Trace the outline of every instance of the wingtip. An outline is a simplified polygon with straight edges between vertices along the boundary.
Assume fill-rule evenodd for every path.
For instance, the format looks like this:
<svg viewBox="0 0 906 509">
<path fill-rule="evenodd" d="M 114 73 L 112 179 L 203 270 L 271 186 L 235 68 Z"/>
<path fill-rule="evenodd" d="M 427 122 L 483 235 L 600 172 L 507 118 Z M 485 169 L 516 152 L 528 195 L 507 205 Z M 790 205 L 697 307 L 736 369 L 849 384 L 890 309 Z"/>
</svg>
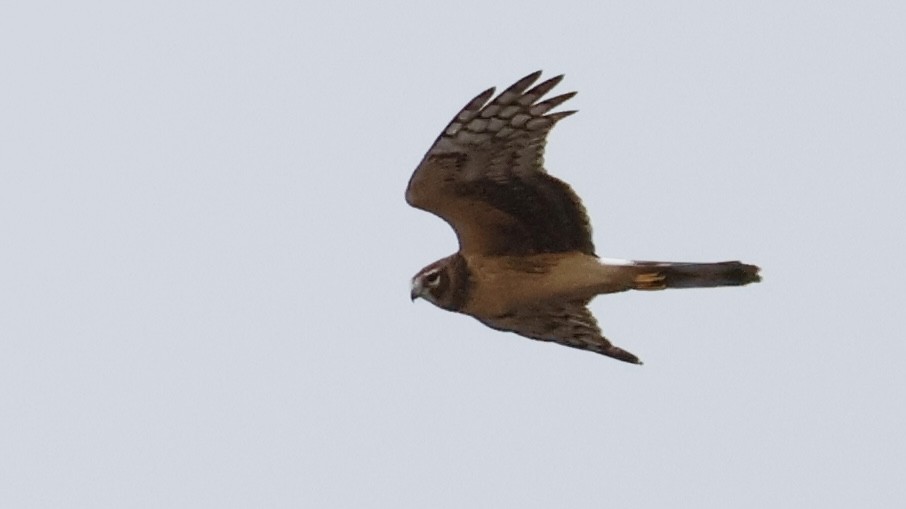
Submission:
<svg viewBox="0 0 906 509">
<path fill-rule="evenodd" d="M 522 81 L 531 79 L 532 82 L 536 80 L 543 74 L 543 70 L 540 69 L 530 73 L 519 80 L 518 81 Z"/>
<path fill-rule="evenodd" d="M 465 105 L 457 116 L 457 119 L 464 114 L 469 115 L 469 112 L 475 112 L 485 105 L 493 96 L 496 90 L 496 87 L 490 87 L 474 97 Z"/>
<path fill-rule="evenodd" d="M 523 79 L 530 77 L 539 78 L 543 74 L 543 70 L 539 69 L 531 73 L 524 78 Z M 565 78 L 565 73 L 561 73 L 550 78 L 546 81 L 556 81 L 558 82 Z"/>
<path fill-rule="evenodd" d="M 550 82 L 554 84 L 554 85 L 558 84 L 565 78 L 565 74 L 560 74 L 548 79 L 547 82 Z"/>
<path fill-rule="evenodd" d="M 545 118 L 547 118 L 554 122 L 557 122 L 578 112 L 578 110 L 567 110 L 546 115 Z"/>
<path fill-rule="evenodd" d="M 605 356 L 611 357 L 617 360 L 632 364 L 642 365 L 642 361 L 635 355 L 619 347 L 611 345 L 602 352 Z"/>
<path fill-rule="evenodd" d="M 493 96 L 496 91 L 496 87 L 493 86 L 483 91 L 474 98 L 472 102 L 481 101 L 482 103 L 486 102 Z"/>
<path fill-rule="evenodd" d="M 534 83 L 538 80 L 543 71 L 539 70 L 525 76 L 517 81 L 505 90 L 502 94 L 508 92 L 512 92 L 520 95 Z"/>
</svg>

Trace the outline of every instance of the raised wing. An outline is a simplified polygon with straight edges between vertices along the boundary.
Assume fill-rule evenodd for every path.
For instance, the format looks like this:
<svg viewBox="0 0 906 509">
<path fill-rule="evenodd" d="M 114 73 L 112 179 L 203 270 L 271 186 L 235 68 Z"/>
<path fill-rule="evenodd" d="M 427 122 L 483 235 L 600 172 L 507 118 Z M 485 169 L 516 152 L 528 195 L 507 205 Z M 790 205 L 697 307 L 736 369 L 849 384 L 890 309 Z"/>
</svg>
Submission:
<svg viewBox="0 0 906 509">
<path fill-rule="evenodd" d="M 411 177 L 406 193 L 407 202 L 412 206 L 434 213 L 447 221 L 455 229 L 463 254 L 502 255 L 520 255 L 574 251 L 594 254 L 590 223 L 581 201 L 567 184 L 547 174 L 543 167 L 543 154 L 547 135 L 555 123 L 576 111 L 548 112 L 576 94 L 572 92 L 537 102 L 563 78 L 562 74 L 528 89 L 542 75 L 539 70 L 518 81 L 492 100 L 494 89 L 488 89 L 471 100 L 455 117 L 437 139 Z"/>
<path fill-rule="evenodd" d="M 485 325 L 500 330 L 513 332 L 532 339 L 557 343 L 574 348 L 591 351 L 629 363 L 642 364 L 638 357 L 614 345 L 602 336 L 596 320 L 587 307 L 587 301 L 572 301 L 526 309 L 491 319 L 480 319 Z"/>
</svg>

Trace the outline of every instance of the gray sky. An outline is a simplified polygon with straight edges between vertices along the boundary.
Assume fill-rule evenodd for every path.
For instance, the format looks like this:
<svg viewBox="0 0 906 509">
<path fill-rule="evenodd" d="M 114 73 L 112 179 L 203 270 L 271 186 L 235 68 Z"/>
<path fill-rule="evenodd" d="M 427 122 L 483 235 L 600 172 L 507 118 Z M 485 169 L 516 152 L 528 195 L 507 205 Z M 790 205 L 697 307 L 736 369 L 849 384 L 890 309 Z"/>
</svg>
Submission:
<svg viewBox="0 0 906 509">
<path fill-rule="evenodd" d="M 906 497 L 903 310 L 906 141 L 906 9 L 901 2 L 714 2 L 457 2 L 453 4 L 269 2 L 21 2 L 1 8 L 0 20 L 0 507 L 614 507 L 900 507 Z M 442 127 L 469 98 L 490 85 L 505 86 L 535 69 L 568 76 L 557 90 L 581 92 L 566 106 L 581 110 L 554 129 L 546 166 L 582 194 L 593 221 L 599 254 L 610 257 L 694 261 L 740 259 L 763 266 L 764 283 L 743 288 L 610 295 L 592 303 L 606 335 L 646 361 L 642 367 L 490 330 L 472 319 L 408 300 L 408 280 L 419 268 L 456 250 L 455 237 L 442 220 L 408 207 L 402 197 L 409 175 Z"/>
</svg>

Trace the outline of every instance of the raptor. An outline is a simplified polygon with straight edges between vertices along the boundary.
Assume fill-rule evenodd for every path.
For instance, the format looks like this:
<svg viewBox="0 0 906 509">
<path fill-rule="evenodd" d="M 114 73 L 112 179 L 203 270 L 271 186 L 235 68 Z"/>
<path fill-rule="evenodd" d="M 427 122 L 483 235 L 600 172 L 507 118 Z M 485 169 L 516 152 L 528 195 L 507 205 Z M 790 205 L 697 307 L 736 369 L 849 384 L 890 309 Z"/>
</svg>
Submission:
<svg viewBox="0 0 906 509">
<path fill-rule="evenodd" d="M 563 78 L 562 74 L 535 85 L 541 75 L 540 70 L 521 79 L 495 97 L 492 87 L 469 101 L 440 134 L 409 179 L 405 200 L 412 206 L 433 213 L 450 224 L 458 237 L 459 251 L 420 270 L 411 280 L 411 300 L 422 298 L 443 309 L 472 316 L 489 327 L 535 339 L 599 353 L 625 362 L 641 364 L 638 357 L 606 340 L 587 305 L 597 295 L 633 290 L 738 286 L 760 281 L 759 267 L 735 261 L 712 263 L 656 262 L 600 259 L 595 253 L 590 222 L 582 202 L 569 185 L 547 173 L 542 162 L 546 138 L 555 124 L 576 111 L 550 111 L 576 95 L 574 91 L 542 100 Z"/>
</svg>

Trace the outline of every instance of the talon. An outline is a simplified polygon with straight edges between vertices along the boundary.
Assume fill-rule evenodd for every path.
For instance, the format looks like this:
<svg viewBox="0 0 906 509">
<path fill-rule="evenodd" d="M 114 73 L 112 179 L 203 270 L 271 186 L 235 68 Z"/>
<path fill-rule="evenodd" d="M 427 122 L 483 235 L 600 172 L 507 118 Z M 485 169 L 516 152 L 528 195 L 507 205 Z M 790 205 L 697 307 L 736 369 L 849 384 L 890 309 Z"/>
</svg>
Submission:
<svg viewBox="0 0 906 509">
<path fill-rule="evenodd" d="M 666 288 L 665 281 L 666 277 L 663 273 L 654 272 L 650 273 L 645 273 L 637 275 L 634 280 L 637 286 L 637 289 L 644 290 L 657 290 Z"/>
</svg>

